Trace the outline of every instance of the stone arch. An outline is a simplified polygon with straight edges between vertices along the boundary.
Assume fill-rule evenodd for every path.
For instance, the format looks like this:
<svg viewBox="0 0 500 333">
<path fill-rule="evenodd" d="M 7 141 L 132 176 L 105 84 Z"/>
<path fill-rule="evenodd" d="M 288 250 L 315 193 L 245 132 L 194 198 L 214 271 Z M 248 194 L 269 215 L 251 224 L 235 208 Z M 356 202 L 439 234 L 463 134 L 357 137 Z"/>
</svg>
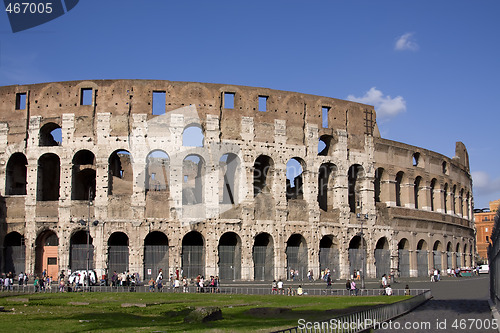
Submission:
<svg viewBox="0 0 500 333">
<path fill-rule="evenodd" d="M 72 162 L 72 177 L 71 196 L 72 200 L 94 200 L 96 189 L 96 174 L 95 157 L 92 151 L 86 150 L 79 150 L 74 156 Z"/>
<path fill-rule="evenodd" d="M 58 155 L 51 153 L 46 153 L 41 156 L 38 160 L 37 181 L 37 201 L 55 201 L 59 200 L 60 176 L 60 160 Z"/>
<path fill-rule="evenodd" d="M 389 275 L 391 271 L 391 259 L 389 247 L 389 243 L 386 237 L 382 237 L 377 241 L 374 253 L 375 260 L 376 274 L 376 278 L 381 278 L 385 274 Z"/>
<path fill-rule="evenodd" d="M 332 279 L 336 279 L 340 278 L 340 268 L 339 249 L 338 244 L 336 240 L 333 235 L 325 235 L 320 239 L 319 250 L 319 255 L 320 271 L 324 271 L 329 268 Z"/>
<path fill-rule="evenodd" d="M 318 156 L 330 156 L 333 154 L 334 148 L 338 141 L 334 136 L 330 135 L 323 135 L 319 138 L 318 143 Z"/>
<path fill-rule="evenodd" d="M 123 232 L 113 232 L 108 239 L 108 271 L 110 276 L 112 272 L 123 273 L 129 271 L 129 237 Z"/>
<path fill-rule="evenodd" d="M 462 268 L 463 264 L 461 258 L 462 256 L 460 243 L 457 243 L 456 246 L 455 254 L 456 258 L 456 267 L 460 268 L 461 266 Z"/>
<path fill-rule="evenodd" d="M 28 162 L 25 155 L 19 152 L 16 152 L 10 156 L 6 168 L 6 174 L 5 195 L 26 195 L 27 175 L 27 168 Z"/>
<path fill-rule="evenodd" d="M 422 178 L 421 176 L 417 176 L 415 179 L 414 184 L 414 205 L 415 209 L 419 209 L 422 208 L 421 199 L 421 193 L 423 192 L 422 183 Z"/>
<path fill-rule="evenodd" d="M 219 278 L 222 280 L 236 280 L 241 279 L 241 239 L 236 233 L 232 232 L 226 232 L 221 236 L 219 240 L 218 251 L 218 260 Z"/>
<path fill-rule="evenodd" d="M 25 261 L 26 249 L 24 236 L 17 232 L 15 231 L 9 233 L 5 236 L 3 244 L 4 244 L 3 255 L 4 261 L 2 269 L 3 272 L 6 273 L 10 272 L 14 274 L 18 274 L 21 272 L 25 272 Z"/>
<path fill-rule="evenodd" d="M 442 255 L 443 247 L 442 243 L 438 240 L 436 240 L 433 246 L 433 259 L 434 269 L 438 269 L 440 272 L 442 269 Z"/>
<path fill-rule="evenodd" d="M 169 192 L 169 184 L 170 162 L 169 155 L 165 151 L 157 149 L 152 151 L 147 155 L 146 160 L 146 169 L 145 186 L 145 190 L 146 194 L 151 191 L 154 192 Z"/>
<path fill-rule="evenodd" d="M 204 133 L 203 129 L 201 125 L 197 123 L 191 123 L 184 127 L 184 129 L 182 135 L 182 145 L 188 147 L 203 147 L 204 145 Z"/>
<path fill-rule="evenodd" d="M 318 176 L 318 194 L 317 198 L 318 204 L 321 210 L 326 211 L 332 211 L 334 203 L 333 200 L 333 196 L 334 178 L 337 168 L 335 164 L 331 163 L 322 163 L 319 169 Z"/>
<path fill-rule="evenodd" d="M 144 256 L 143 261 L 144 271 L 143 275 L 145 281 L 151 278 L 155 278 L 158 274 L 161 269 L 165 273 L 169 272 L 169 243 L 168 238 L 163 232 L 159 231 L 153 231 L 148 233 L 144 240 Z"/>
<path fill-rule="evenodd" d="M 468 259 L 467 256 L 467 244 L 466 242 L 463 246 L 463 253 L 462 255 L 463 259 L 462 263 L 463 261 L 463 266 L 467 267 L 470 266 L 467 259 Z"/>
<path fill-rule="evenodd" d="M 70 238 L 69 266 L 72 271 L 79 270 L 87 270 L 87 261 L 89 269 L 94 269 L 94 250 L 93 239 L 89 234 L 88 236 L 86 230 L 79 229 L 73 232 Z M 88 237 L 88 248 L 87 245 L 87 235 Z"/>
<path fill-rule="evenodd" d="M 428 248 L 427 243 L 425 240 L 421 239 L 417 244 L 417 248 L 416 252 L 417 256 L 417 273 L 419 277 L 423 276 L 427 277 L 429 272 L 428 255 Z"/>
<path fill-rule="evenodd" d="M 202 204 L 204 201 L 204 186 L 205 166 L 205 162 L 202 156 L 195 154 L 190 154 L 184 158 L 182 170 L 183 176 L 182 185 L 182 205 L 191 205 Z"/>
<path fill-rule="evenodd" d="M 437 180 L 436 178 L 433 178 L 430 183 L 430 205 L 431 211 L 435 211 L 436 209 L 436 200 L 435 195 Z"/>
<path fill-rule="evenodd" d="M 306 169 L 306 165 L 304 160 L 298 157 L 293 157 L 287 162 L 286 167 L 286 196 L 287 200 L 299 199 L 303 199 L 303 176 Z"/>
<path fill-rule="evenodd" d="M 274 162 L 271 157 L 265 155 L 261 155 L 254 161 L 253 174 L 253 183 L 254 197 L 256 197 L 259 193 L 270 194 L 272 186 L 274 173 Z"/>
<path fill-rule="evenodd" d="M 295 278 L 304 279 L 307 277 L 308 265 L 308 249 L 306 241 L 304 237 L 300 234 L 292 234 L 287 241 L 286 251 L 287 265 L 286 264 L 288 278 Z M 290 272 L 293 270 L 294 276 L 292 277 Z"/>
<path fill-rule="evenodd" d="M 401 277 L 410 277 L 410 244 L 408 240 L 409 239 L 403 238 L 399 241 L 398 246 L 398 270 Z"/>
<path fill-rule="evenodd" d="M 444 204 L 443 209 L 445 214 L 449 213 L 448 212 L 448 185 L 446 182 L 443 187 L 443 200 Z"/>
<path fill-rule="evenodd" d="M 254 266 L 254 280 L 274 280 L 274 242 L 272 237 L 270 234 L 263 232 L 255 236 L 253 248 L 252 255 Z"/>
<path fill-rule="evenodd" d="M 459 192 L 459 213 L 461 217 L 464 217 L 464 205 L 463 201 L 464 195 L 464 190 L 462 187 Z"/>
<path fill-rule="evenodd" d="M 182 254 L 181 252 L 182 263 L 181 263 L 184 274 L 187 278 L 193 278 L 199 275 L 205 275 L 205 242 L 203 236 L 197 231 L 191 231 L 184 236 L 182 240 Z"/>
<path fill-rule="evenodd" d="M 456 214 L 456 194 L 457 186 L 455 185 L 453 185 L 451 195 L 451 208 L 450 213 L 455 214 Z"/>
<path fill-rule="evenodd" d="M 404 172 L 401 171 L 396 174 L 395 183 L 395 193 L 396 199 L 395 197 L 396 206 L 401 207 L 399 206 L 404 206 L 403 203 L 401 189 L 404 179 Z"/>
<path fill-rule="evenodd" d="M 381 202 L 382 195 L 382 183 L 384 179 L 386 173 L 384 169 L 380 167 L 375 170 L 374 189 L 374 203 Z"/>
<path fill-rule="evenodd" d="M 447 244 L 446 250 L 447 264 L 447 268 L 453 268 L 453 249 L 452 244 L 453 243 L 449 242 Z"/>
<path fill-rule="evenodd" d="M 132 194 L 133 188 L 133 182 L 132 155 L 126 150 L 121 149 L 113 151 L 108 160 L 108 195 L 128 196 Z"/>
<path fill-rule="evenodd" d="M 239 158 L 236 154 L 232 153 L 227 153 L 222 155 L 219 161 L 219 176 L 221 181 L 219 183 L 221 187 L 219 190 L 219 204 L 229 204 L 234 205 L 239 203 L 239 196 L 238 194 L 240 174 L 240 162 Z"/>
<path fill-rule="evenodd" d="M 39 133 L 39 146 L 57 146 L 61 145 L 61 141 L 56 141 L 62 139 L 62 131 L 60 125 L 50 122 L 45 124 L 40 128 Z"/>
<path fill-rule="evenodd" d="M 42 272 L 46 271 L 46 275 L 49 276 L 57 277 L 59 270 L 58 249 L 59 243 L 59 239 L 56 233 L 49 229 L 45 229 L 40 232 L 35 242 L 35 254 L 36 252 L 35 261 L 35 275 L 41 276 Z"/>
<path fill-rule="evenodd" d="M 418 152 L 414 152 L 412 156 L 412 164 L 414 167 L 423 165 L 422 164 L 421 162 L 421 154 Z"/>
<path fill-rule="evenodd" d="M 348 200 L 349 204 L 350 212 L 355 213 L 361 213 L 362 200 L 361 191 L 362 185 L 362 181 L 364 178 L 364 170 L 362 166 L 358 164 L 353 164 L 355 165 L 351 165 L 348 171 Z"/>
<path fill-rule="evenodd" d="M 366 239 L 361 240 L 361 236 L 357 235 L 350 240 L 348 251 L 349 267 L 349 272 L 352 277 L 355 271 L 360 271 L 362 275 L 366 276 L 366 263 L 367 259 L 366 250 Z"/>
</svg>

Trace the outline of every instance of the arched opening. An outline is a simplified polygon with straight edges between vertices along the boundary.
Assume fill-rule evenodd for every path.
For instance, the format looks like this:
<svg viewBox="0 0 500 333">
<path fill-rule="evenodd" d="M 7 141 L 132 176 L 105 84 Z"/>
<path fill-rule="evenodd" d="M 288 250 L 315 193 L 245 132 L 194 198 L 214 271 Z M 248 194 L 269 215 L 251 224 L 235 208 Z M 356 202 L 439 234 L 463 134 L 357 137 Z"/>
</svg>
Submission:
<svg viewBox="0 0 500 333">
<path fill-rule="evenodd" d="M 219 176 L 222 181 L 218 183 L 222 186 L 219 189 L 219 204 L 229 204 L 234 205 L 239 203 L 238 197 L 239 179 L 239 160 L 238 156 L 232 153 L 228 153 L 223 155 L 219 161 L 219 168 L 220 172 Z"/>
<path fill-rule="evenodd" d="M 286 196 L 287 200 L 303 199 L 303 165 L 305 165 L 304 161 L 300 158 L 294 157 L 287 162 L 286 167 Z"/>
<path fill-rule="evenodd" d="M 161 269 L 165 273 L 169 272 L 169 245 L 167 236 L 162 232 L 154 231 L 149 233 L 146 237 L 144 241 L 144 276 L 144 280 L 148 280 L 152 277 L 155 278 L 158 274 Z"/>
<path fill-rule="evenodd" d="M 398 172 L 396 176 L 395 183 L 395 188 L 396 202 L 396 206 L 400 207 L 401 205 L 402 207 L 401 192 L 401 186 L 403 179 L 404 173 L 402 172 Z"/>
<path fill-rule="evenodd" d="M 461 217 L 464 217 L 464 204 L 463 206 L 464 191 L 462 188 L 459 193 L 459 213 Z"/>
<path fill-rule="evenodd" d="M 319 261 L 320 265 L 320 271 L 330 270 L 330 274 L 332 279 L 338 279 L 340 276 L 340 267 L 339 252 L 337 244 L 334 243 L 334 237 L 331 235 L 324 235 L 320 241 Z"/>
<path fill-rule="evenodd" d="M 259 233 L 255 238 L 252 255 L 254 264 L 254 280 L 265 280 L 269 281 L 274 279 L 274 245 L 273 241 L 272 236 L 267 233 Z"/>
<path fill-rule="evenodd" d="M 94 250 L 93 239 L 89 234 L 89 245 L 87 248 L 87 232 L 84 230 L 79 230 L 72 235 L 70 239 L 70 267 L 72 271 L 79 270 L 87 270 L 87 252 L 88 256 L 89 269 L 94 269 Z"/>
<path fill-rule="evenodd" d="M 414 185 L 414 205 L 415 209 L 417 209 L 421 208 L 420 205 L 420 197 L 421 187 L 422 177 L 419 176 L 415 178 Z"/>
<path fill-rule="evenodd" d="M 470 266 L 468 261 L 467 258 L 468 260 L 467 248 L 467 244 L 464 244 L 463 251 L 463 265 L 466 267 Z"/>
<path fill-rule="evenodd" d="M 381 184 L 382 178 L 384 175 L 384 169 L 382 168 L 377 168 L 375 171 L 374 190 L 374 199 L 375 203 L 381 202 Z"/>
<path fill-rule="evenodd" d="M 59 272 L 58 265 L 58 250 L 59 240 L 57 236 L 53 231 L 49 230 L 45 230 L 39 234 L 35 243 L 36 245 L 35 251 L 36 255 L 35 260 L 35 275 L 39 276 L 45 271 L 47 276 L 57 277 Z"/>
<path fill-rule="evenodd" d="M 413 154 L 412 161 L 413 166 L 419 166 L 420 158 L 420 153 L 417 152 Z"/>
<path fill-rule="evenodd" d="M 237 280 L 241 278 L 241 242 L 240 238 L 236 233 L 232 232 L 227 232 L 222 235 L 219 241 L 218 251 L 219 257 L 218 267 L 219 269 L 219 278 L 222 280 Z"/>
<path fill-rule="evenodd" d="M 427 244 L 424 240 L 420 240 L 417 245 L 417 251 L 416 249 L 417 259 L 417 273 L 420 278 L 420 276 L 427 277 L 429 272 L 428 259 L 428 251 Z"/>
<path fill-rule="evenodd" d="M 319 138 L 318 145 L 318 156 L 328 156 L 332 154 L 334 145 L 337 143 L 333 136 L 329 135 L 323 135 Z"/>
<path fill-rule="evenodd" d="M 74 155 L 72 163 L 73 163 L 72 170 L 72 195 L 71 193 L 72 200 L 89 200 L 89 194 L 92 201 L 95 197 L 96 185 L 96 179 L 95 156 L 90 150 L 80 150 Z"/>
<path fill-rule="evenodd" d="M 456 267 L 458 268 L 462 267 L 462 263 L 461 258 L 462 256 L 460 244 L 458 243 L 456 246 L 456 252 L 455 250 L 456 260 Z"/>
<path fill-rule="evenodd" d="M 434 177 L 431 181 L 430 186 L 430 199 L 431 211 L 435 211 L 435 206 L 436 208 L 435 201 L 435 193 L 436 183 L 437 181 Z"/>
<path fill-rule="evenodd" d="M 445 215 L 447 212 L 448 214 L 448 184 L 445 184 L 444 187 L 443 191 L 443 195 L 444 207 L 443 207 Z"/>
<path fill-rule="evenodd" d="M 357 165 L 353 165 L 349 168 L 348 175 L 348 199 L 350 210 L 350 212 L 355 213 L 362 213 L 361 210 L 362 203 L 361 198 L 361 190 L 362 186 L 361 181 L 363 178 L 363 170 L 362 166 L 355 164 Z"/>
<path fill-rule="evenodd" d="M 202 236 L 199 232 L 195 231 L 191 231 L 183 237 L 182 244 L 182 267 L 184 274 L 187 278 L 193 278 L 199 275 L 205 275 L 204 268 L 205 259 L 204 246 L 204 241 Z"/>
<path fill-rule="evenodd" d="M 54 123 L 47 123 L 40 128 L 39 135 L 39 146 L 56 146 L 61 145 L 62 139 L 62 132 L 61 128 L 58 124 Z"/>
<path fill-rule="evenodd" d="M 165 192 L 169 190 L 168 184 L 169 172 L 169 167 L 170 163 L 168 153 L 167 155 L 164 151 L 156 150 L 149 153 L 146 158 L 146 168 L 145 187 L 145 191 L 147 195 L 149 191 L 153 192 Z"/>
<path fill-rule="evenodd" d="M 129 271 L 129 238 L 125 233 L 121 232 L 115 232 L 110 235 L 108 242 L 108 271 L 110 276 L 114 272 L 121 273 Z"/>
<path fill-rule="evenodd" d="M 410 277 L 410 258 L 409 251 L 410 247 L 409 242 L 406 238 L 402 238 L 398 244 L 398 270 L 401 277 Z"/>
<path fill-rule="evenodd" d="M 452 189 L 451 198 L 451 212 L 452 214 L 456 214 L 456 185 L 454 185 Z"/>
<path fill-rule="evenodd" d="M 21 272 L 25 272 L 25 260 L 26 250 L 24 236 L 16 232 L 10 232 L 5 236 L 4 241 L 4 259 L 3 272 L 7 273 L 12 272 L 13 274 L 17 274 Z"/>
<path fill-rule="evenodd" d="M 117 150 L 110 155 L 108 162 L 108 195 L 131 195 L 133 186 L 132 158 L 131 154 L 125 150 Z"/>
<path fill-rule="evenodd" d="M 453 250 L 451 242 L 448 242 L 447 247 L 447 254 L 446 252 L 447 260 L 447 268 L 454 268 L 453 265 Z"/>
<path fill-rule="evenodd" d="M 438 269 L 440 272 L 442 269 L 442 246 L 440 242 L 438 241 L 437 240 L 434 244 L 433 249 L 433 257 L 434 269 Z"/>
<path fill-rule="evenodd" d="M 331 163 L 322 163 L 319 169 L 318 176 L 318 194 L 317 199 L 320 209 L 324 211 L 331 211 L 333 208 L 333 191 L 334 173 L 336 169 L 335 165 Z"/>
<path fill-rule="evenodd" d="M 194 205 L 203 203 L 204 198 L 203 194 L 204 188 L 204 183 L 203 179 L 205 170 L 204 160 L 198 155 L 188 155 L 183 161 L 183 186 L 182 195 L 183 205 Z"/>
<path fill-rule="evenodd" d="M 302 280 L 306 278 L 308 269 L 308 251 L 306 242 L 303 236 L 299 234 L 294 234 L 289 237 L 287 244 L 286 250 L 287 264 L 287 270 L 288 278 L 297 278 Z M 290 276 L 292 271 L 294 272 L 294 276 Z"/>
<path fill-rule="evenodd" d="M 390 255 L 389 244 L 386 237 L 383 237 L 378 240 L 376 244 L 375 255 L 376 277 L 381 278 L 385 274 L 389 275 L 391 271 L 390 263 L 391 261 Z"/>
<path fill-rule="evenodd" d="M 264 155 L 260 155 L 254 162 L 253 182 L 254 198 L 260 193 L 270 194 L 271 190 L 274 167 L 273 160 L 268 156 Z"/>
<path fill-rule="evenodd" d="M 27 159 L 23 153 L 14 153 L 9 159 L 6 168 L 6 184 L 5 191 L 6 195 L 26 195 L 27 173 Z"/>
<path fill-rule="evenodd" d="M 350 276 L 353 276 L 355 271 L 359 271 L 364 277 L 366 272 L 366 242 L 363 238 L 363 245 L 362 240 L 360 236 L 354 236 L 350 241 L 348 250 L 349 270 Z"/>
<path fill-rule="evenodd" d="M 192 147 L 203 147 L 204 143 L 204 136 L 202 128 L 197 124 L 191 124 L 193 125 L 188 125 L 184 130 L 182 136 L 182 138 L 183 146 Z"/>
<path fill-rule="evenodd" d="M 37 201 L 55 201 L 59 200 L 60 174 L 60 161 L 59 157 L 55 154 L 50 153 L 46 153 L 40 157 L 38 161 L 37 182 Z"/>
</svg>

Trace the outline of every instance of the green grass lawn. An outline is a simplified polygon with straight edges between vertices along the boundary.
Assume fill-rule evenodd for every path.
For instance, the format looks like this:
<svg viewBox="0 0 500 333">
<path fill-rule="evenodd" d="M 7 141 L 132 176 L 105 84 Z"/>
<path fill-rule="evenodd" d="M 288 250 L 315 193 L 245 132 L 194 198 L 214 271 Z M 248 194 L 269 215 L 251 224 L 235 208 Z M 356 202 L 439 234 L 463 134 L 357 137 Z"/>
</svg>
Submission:
<svg viewBox="0 0 500 333">
<path fill-rule="evenodd" d="M 320 296 L 245 295 L 149 293 L 97 293 L 77 293 L 35 294 L 0 297 L 0 306 L 4 306 L 6 312 L 0 312 L 0 332 L 83 332 L 94 331 L 117 332 L 238 332 L 269 331 L 298 325 L 297 321 L 302 318 L 311 321 L 330 319 L 338 315 L 382 304 L 395 302 L 409 297 L 401 296 L 368 296 L 364 297 Z M 195 307 L 217 306 L 221 308 L 224 319 L 206 323 L 185 323 L 184 319 Z M 146 305 L 145 307 L 121 307 L 126 303 Z"/>
</svg>

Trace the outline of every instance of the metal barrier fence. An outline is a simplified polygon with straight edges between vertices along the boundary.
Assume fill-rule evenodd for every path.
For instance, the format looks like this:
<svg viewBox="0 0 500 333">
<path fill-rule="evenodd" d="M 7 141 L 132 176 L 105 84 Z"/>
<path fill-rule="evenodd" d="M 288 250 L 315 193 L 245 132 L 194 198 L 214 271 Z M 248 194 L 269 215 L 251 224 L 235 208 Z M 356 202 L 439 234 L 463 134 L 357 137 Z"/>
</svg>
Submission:
<svg viewBox="0 0 500 333">
<path fill-rule="evenodd" d="M 156 288 L 152 289 L 147 285 L 129 286 L 119 286 L 115 287 L 109 286 L 96 286 L 85 287 L 87 286 L 64 288 L 64 292 L 114 292 L 118 293 L 125 292 L 152 292 L 175 293 L 187 292 L 190 293 L 206 293 L 261 295 L 270 295 L 272 294 L 284 296 L 297 296 L 297 290 L 294 288 L 284 288 L 273 293 L 272 288 L 252 287 L 221 287 L 217 288 L 204 287 L 203 290 L 193 285 L 189 286 L 185 292 L 183 287 L 177 288 L 169 286 L 164 286 L 160 291 Z M 303 288 L 304 295 L 321 296 L 355 296 L 353 291 L 345 289 Z M 53 284 L 49 287 L 47 286 L 42 290 L 35 291 L 35 287 L 31 284 L 20 286 L 14 283 L 9 290 L 4 288 L 0 290 L 3 293 L 13 292 L 24 293 L 33 293 L 37 292 L 46 293 L 55 293 L 59 292 L 59 285 Z M 400 296 L 408 294 L 414 296 L 424 293 L 427 289 L 412 289 L 408 290 L 402 289 L 393 289 L 393 295 Z M 358 290 L 357 296 L 376 296 L 383 295 L 383 289 L 367 289 L 363 290 Z"/>
<path fill-rule="evenodd" d="M 278 331 L 272 333 L 321 333 L 325 332 L 334 333 L 350 333 L 361 332 L 373 328 L 384 328 L 383 323 L 410 311 L 432 297 L 430 290 L 426 290 L 416 296 L 406 300 L 382 306 L 341 316 L 320 322 L 301 322 L 299 326 Z"/>
</svg>

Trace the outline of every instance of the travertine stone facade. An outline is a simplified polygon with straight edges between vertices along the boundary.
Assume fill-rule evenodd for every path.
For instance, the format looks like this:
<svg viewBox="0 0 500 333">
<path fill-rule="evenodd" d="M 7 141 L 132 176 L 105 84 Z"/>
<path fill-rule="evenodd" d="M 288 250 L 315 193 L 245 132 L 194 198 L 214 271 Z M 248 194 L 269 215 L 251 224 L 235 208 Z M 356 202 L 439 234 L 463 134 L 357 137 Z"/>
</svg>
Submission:
<svg viewBox="0 0 500 333">
<path fill-rule="evenodd" d="M 95 80 L 0 87 L 0 169 L 2 269 L 40 273 L 44 268 L 55 274 L 61 270 L 85 268 L 88 224 L 91 255 L 87 263 L 103 274 L 117 270 L 129 270 L 146 276 L 155 275 L 159 267 L 172 272 L 177 268 L 185 275 L 220 275 L 222 279 L 258 280 L 288 277 L 292 268 L 303 279 L 310 269 L 316 277 L 328 267 L 336 277 L 346 277 L 365 263 L 367 276 L 374 277 L 396 269 L 404 276 L 426 275 L 429 269 L 472 265 L 474 230 L 472 215 L 472 187 L 466 148 L 461 142 L 456 144 L 456 155 L 452 158 L 421 148 L 381 138 L 377 127 L 375 110 L 370 106 L 344 100 L 276 90 L 231 85 L 142 80 Z"/>
</svg>

